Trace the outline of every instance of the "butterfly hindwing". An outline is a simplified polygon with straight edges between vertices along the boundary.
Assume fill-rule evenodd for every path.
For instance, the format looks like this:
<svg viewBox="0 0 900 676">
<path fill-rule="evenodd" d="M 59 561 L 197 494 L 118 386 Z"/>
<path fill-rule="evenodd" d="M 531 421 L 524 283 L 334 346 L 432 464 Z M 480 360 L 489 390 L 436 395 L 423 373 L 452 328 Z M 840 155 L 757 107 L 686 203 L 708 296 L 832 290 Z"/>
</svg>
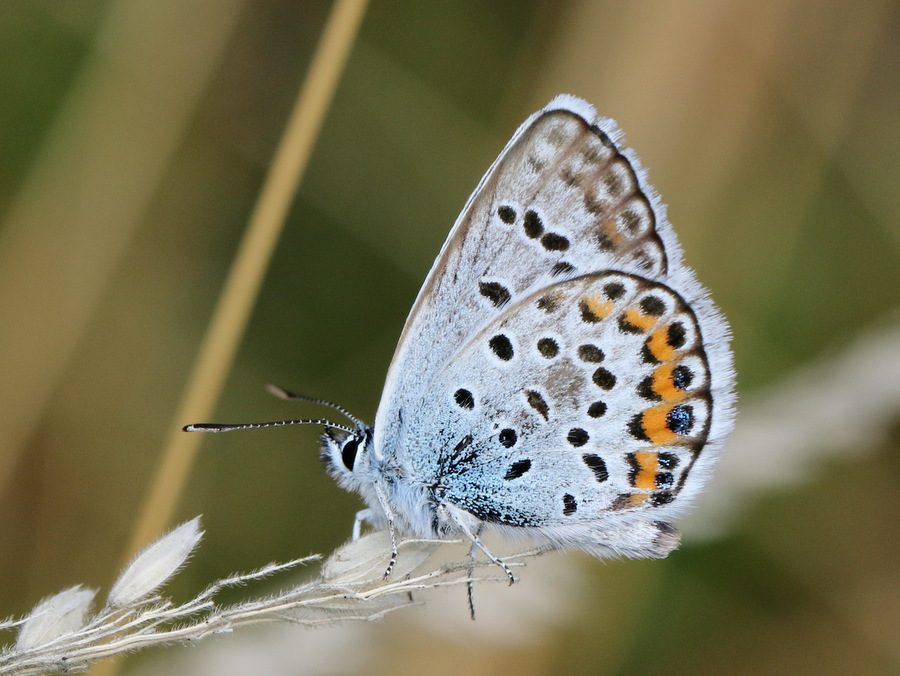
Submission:
<svg viewBox="0 0 900 676">
<path fill-rule="evenodd" d="M 691 470 L 706 441 L 711 420 L 709 368 L 695 316 L 679 295 L 660 284 L 636 275 L 609 272 L 586 275 L 550 285 L 514 303 L 464 345 L 424 393 L 420 406 L 434 411 L 441 424 L 419 431 L 418 444 L 440 451 L 413 455 L 414 474 L 439 487 L 439 498 L 493 524 L 549 529 L 593 522 L 599 538 L 610 521 L 650 507 L 647 519 L 659 520 L 691 477 Z"/>
</svg>

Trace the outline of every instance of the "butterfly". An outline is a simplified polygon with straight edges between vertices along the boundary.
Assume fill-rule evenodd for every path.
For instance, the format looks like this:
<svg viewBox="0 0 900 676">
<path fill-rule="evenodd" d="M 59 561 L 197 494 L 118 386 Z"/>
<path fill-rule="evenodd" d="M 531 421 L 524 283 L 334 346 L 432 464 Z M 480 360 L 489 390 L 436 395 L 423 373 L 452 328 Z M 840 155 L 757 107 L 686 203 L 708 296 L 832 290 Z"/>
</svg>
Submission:
<svg viewBox="0 0 900 676">
<path fill-rule="evenodd" d="M 361 494 L 368 507 L 357 515 L 353 535 L 358 538 L 362 522 L 389 530 L 393 546 L 387 576 L 397 560 L 396 534 L 437 539 L 462 534 L 514 580 L 511 570 L 480 542 L 484 528 L 529 537 L 546 546 L 584 551 L 596 556 L 665 557 L 681 543 L 672 519 L 684 511 L 706 482 L 733 423 L 734 375 L 729 326 L 681 258 L 681 251 L 662 204 L 633 153 L 620 146 L 621 134 L 612 120 L 597 117 L 590 103 L 562 94 L 522 124 L 473 192 L 448 236 L 410 312 L 391 363 L 373 427 L 333 404 L 276 390 L 281 396 L 325 403 L 347 415 L 350 425 L 314 420 L 238 425 L 193 425 L 185 429 L 211 431 L 292 423 L 322 423 L 321 455 L 329 473 L 345 488 Z"/>
</svg>

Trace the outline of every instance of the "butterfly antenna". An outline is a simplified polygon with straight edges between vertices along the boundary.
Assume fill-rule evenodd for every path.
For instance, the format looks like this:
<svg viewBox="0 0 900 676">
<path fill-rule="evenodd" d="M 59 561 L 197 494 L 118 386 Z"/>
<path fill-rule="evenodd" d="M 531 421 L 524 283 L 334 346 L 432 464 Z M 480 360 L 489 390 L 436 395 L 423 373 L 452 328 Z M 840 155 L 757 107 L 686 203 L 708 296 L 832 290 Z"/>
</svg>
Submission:
<svg viewBox="0 0 900 676">
<path fill-rule="evenodd" d="M 367 426 L 347 410 L 341 406 L 330 401 L 305 395 L 290 392 L 270 383 L 266 388 L 269 393 L 282 399 L 308 402 L 329 407 L 343 414 L 359 428 L 364 428 Z M 340 428 L 338 425 L 334 427 Z"/>
<path fill-rule="evenodd" d="M 246 429 L 257 429 L 271 427 L 277 427 L 291 425 L 320 425 L 324 426 L 326 431 L 333 429 L 337 429 L 352 435 L 356 430 L 337 424 L 325 419 L 300 419 L 298 420 L 286 420 L 255 423 L 230 424 L 202 423 L 187 425 L 182 429 L 187 432 L 222 432 Z"/>
</svg>

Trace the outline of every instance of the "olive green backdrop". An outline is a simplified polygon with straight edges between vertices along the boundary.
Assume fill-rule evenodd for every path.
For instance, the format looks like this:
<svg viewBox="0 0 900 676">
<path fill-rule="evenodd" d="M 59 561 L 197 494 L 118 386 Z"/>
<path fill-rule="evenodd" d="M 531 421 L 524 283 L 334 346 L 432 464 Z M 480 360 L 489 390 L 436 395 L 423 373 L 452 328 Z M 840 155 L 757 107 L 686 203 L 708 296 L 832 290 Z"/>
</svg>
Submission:
<svg viewBox="0 0 900 676">
<path fill-rule="evenodd" d="M 560 91 L 581 95 L 621 125 L 667 205 L 687 258 L 732 324 L 742 412 L 760 434 L 743 434 L 725 454 L 722 486 L 696 504 L 697 520 L 683 548 L 663 562 L 598 562 L 572 554 L 533 575 L 581 575 L 577 593 L 568 588 L 530 610 L 537 630 L 490 642 L 456 638 L 394 615 L 379 626 L 341 628 L 334 645 L 367 645 L 366 674 L 443 673 L 895 673 L 900 667 L 900 456 L 900 367 L 885 357 L 884 369 L 864 369 L 867 336 L 879 335 L 900 354 L 900 45 L 900 3 L 887 1 L 846 2 L 719 0 L 616 2 L 517 0 L 435 2 L 372 1 L 214 418 L 235 422 L 322 415 L 316 407 L 279 401 L 264 392 L 266 382 L 334 400 L 372 422 L 387 367 L 408 310 L 459 209 L 517 125 Z M 315 0 L 194 3 L 86 1 L 0 3 L 0 263 L 0 325 L 3 482 L 0 494 L 0 615 L 26 613 L 41 597 L 73 584 L 109 586 L 163 440 L 172 421 L 184 382 L 331 3 Z M 346 540 L 359 500 L 335 486 L 318 464 L 317 429 L 293 428 L 209 437 L 179 509 L 179 520 L 202 514 L 207 535 L 197 555 L 168 589 L 182 599 L 219 577 L 313 552 L 328 552 Z M 487 604 L 479 620 L 487 634 L 505 621 L 501 610 Z M 128 663 L 151 673 L 154 658 L 177 659 L 177 646 Z M 466 618 L 463 597 L 444 612 Z M 309 673 L 336 673 L 309 664 Z"/>
</svg>

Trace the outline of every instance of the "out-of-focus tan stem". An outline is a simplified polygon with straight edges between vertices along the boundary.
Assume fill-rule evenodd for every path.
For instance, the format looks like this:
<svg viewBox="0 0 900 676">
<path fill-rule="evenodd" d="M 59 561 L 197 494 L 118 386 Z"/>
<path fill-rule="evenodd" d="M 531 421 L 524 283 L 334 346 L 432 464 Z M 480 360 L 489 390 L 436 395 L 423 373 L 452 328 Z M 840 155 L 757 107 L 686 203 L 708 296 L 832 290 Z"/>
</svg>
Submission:
<svg viewBox="0 0 900 676">
<path fill-rule="evenodd" d="M 276 152 L 199 352 L 194 364 L 155 472 L 123 557 L 123 564 L 164 529 L 171 519 L 195 461 L 201 435 L 183 433 L 181 427 L 186 423 L 208 418 L 212 414 L 285 220 L 286 215 L 300 183 L 365 12 L 367 0 L 336 0 Z M 111 660 L 95 666 L 94 671 L 103 676 L 114 676 L 121 664 L 120 660 Z"/>
<path fill-rule="evenodd" d="M 182 426 L 211 416 L 240 340 L 288 211 L 308 163 L 314 144 L 361 23 L 367 0 L 337 0 L 331 13 L 277 150 L 193 368 L 154 476 L 139 514 L 124 559 L 129 558 L 143 545 L 160 533 L 170 521 L 194 463 L 201 436 L 182 432 Z"/>
</svg>

